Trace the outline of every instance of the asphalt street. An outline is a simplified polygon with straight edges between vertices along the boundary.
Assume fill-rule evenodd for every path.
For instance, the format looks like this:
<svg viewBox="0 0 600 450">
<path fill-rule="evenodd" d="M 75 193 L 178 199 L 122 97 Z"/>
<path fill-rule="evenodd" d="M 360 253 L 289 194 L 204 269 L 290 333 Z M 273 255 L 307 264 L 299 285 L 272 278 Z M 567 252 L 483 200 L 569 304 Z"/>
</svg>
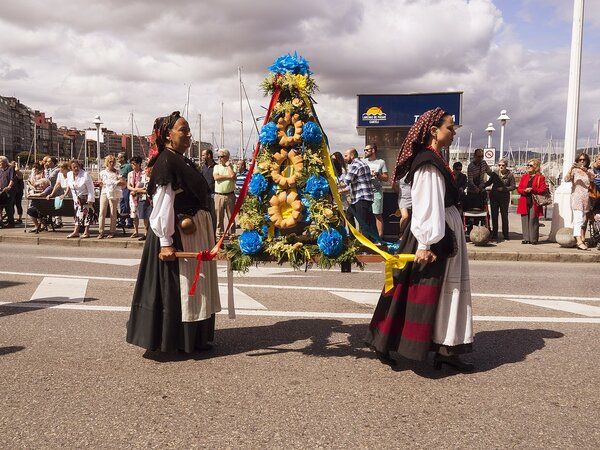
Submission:
<svg viewBox="0 0 600 450">
<path fill-rule="evenodd" d="M 322 271 L 313 268 L 301 273 L 271 264 L 234 277 L 237 318 L 229 320 L 226 309 L 217 318 L 216 348 L 210 352 L 187 355 L 156 355 L 125 343 L 125 326 L 142 249 L 127 249 L 18 245 L 0 243 L 0 448 L 190 448 L 429 448 L 436 446 L 447 448 L 600 448 L 600 391 L 600 293 L 597 264 L 471 261 L 475 340 L 475 352 L 466 358 L 478 367 L 475 374 L 460 374 L 448 369 L 434 371 L 430 363 L 402 362 L 394 368 L 381 364 L 361 342 L 383 282 L 382 264 L 369 264 L 363 272 Z M 225 262 L 219 262 L 223 295 L 225 287 Z"/>
</svg>

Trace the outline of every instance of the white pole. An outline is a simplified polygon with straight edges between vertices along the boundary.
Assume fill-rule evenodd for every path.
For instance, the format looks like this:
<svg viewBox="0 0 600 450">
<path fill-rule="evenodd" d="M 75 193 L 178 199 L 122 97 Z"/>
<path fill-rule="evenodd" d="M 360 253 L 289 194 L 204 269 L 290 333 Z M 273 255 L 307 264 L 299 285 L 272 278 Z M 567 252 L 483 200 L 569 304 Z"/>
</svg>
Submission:
<svg viewBox="0 0 600 450">
<path fill-rule="evenodd" d="M 505 123 L 501 123 L 500 145 L 500 152 L 499 159 L 503 159 L 504 138 Z"/>
<path fill-rule="evenodd" d="M 70 158 L 72 161 L 73 157 L 73 141 L 75 139 L 73 139 L 71 140 L 70 141 Z"/>
<path fill-rule="evenodd" d="M 491 132 L 488 132 L 488 139 L 487 148 L 491 148 L 492 146 L 492 136 Z"/>
<path fill-rule="evenodd" d="M 135 156 L 134 155 L 134 119 L 133 112 L 131 112 L 131 157 Z"/>
<path fill-rule="evenodd" d="M 201 137 L 202 125 L 201 120 L 202 122 L 201 114 L 198 114 L 199 129 L 198 140 L 198 158 L 201 159 Z"/>
<path fill-rule="evenodd" d="M 37 162 L 37 124 L 34 123 L 34 134 L 33 138 L 34 144 L 34 162 Z"/>
<path fill-rule="evenodd" d="M 97 125 L 96 123 L 97 133 L 97 167 L 98 181 L 100 178 L 100 128 L 101 124 L 99 122 Z"/>
<path fill-rule="evenodd" d="M 241 68 L 242 67 L 238 66 L 239 82 L 239 89 L 240 111 L 240 151 L 238 156 L 238 160 L 244 158 L 244 139 L 243 118 L 242 95 L 242 75 Z"/>
<path fill-rule="evenodd" d="M 569 84 L 567 98 L 566 122 L 562 179 L 568 172 L 575 155 L 577 144 L 577 135 L 580 93 L 582 47 L 583 35 L 584 5 L 584 0 L 574 0 L 570 67 L 569 74 Z M 572 213 L 570 205 L 571 182 L 563 182 L 555 192 L 551 232 L 549 239 L 553 240 L 559 228 L 572 225 Z"/>
<path fill-rule="evenodd" d="M 221 121 L 220 140 L 220 148 L 224 148 L 224 104 L 225 103 L 221 102 Z"/>
</svg>

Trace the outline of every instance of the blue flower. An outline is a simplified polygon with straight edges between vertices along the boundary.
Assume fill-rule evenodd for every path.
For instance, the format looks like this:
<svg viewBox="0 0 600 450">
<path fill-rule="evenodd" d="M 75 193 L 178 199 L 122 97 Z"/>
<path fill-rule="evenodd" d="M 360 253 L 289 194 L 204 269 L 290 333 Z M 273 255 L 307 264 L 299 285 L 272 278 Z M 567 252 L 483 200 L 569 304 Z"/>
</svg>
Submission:
<svg viewBox="0 0 600 450">
<path fill-rule="evenodd" d="M 270 122 L 263 126 L 260 132 L 259 139 L 262 145 L 268 145 L 273 144 L 277 142 L 277 127 L 275 123 Z"/>
<path fill-rule="evenodd" d="M 329 257 L 333 257 L 338 255 L 342 251 L 343 247 L 343 239 L 341 235 L 337 230 L 332 228 L 328 228 L 328 229 L 324 231 L 318 236 L 317 241 L 318 246 L 323 253 L 324 254 Z"/>
<path fill-rule="evenodd" d="M 304 210 L 302 215 L 303 219 L 303 222 L 308 223 L 312 222 L 312 217 L 310 213 L 310 202 L 307 198 L 303 197 L 301 197 L 301 201 L 304 207 Z"/>
<path fill-rule="evenodd" d="M 268 183 L 263 175 L 259 173 L 253 174 L 248 187 L 248 190 L 253 196 L 258 197 L 262 195 L 266 191 Z"/>
<path fill-rule="evenodd" d="M 317 177 L 312 175 L 308 179 L 304 188 L 304 192 L 316 199 L 320 199 L 321 198 L 329 193 L 329 187 L 327 179 L 324 177 Z"/>
<path fill-rule="evenodd" d="M 294 55 L 288 54 L 279 57 L 269 68 L 269 70 L 275 73 L 284 74 L 287 72 L 290 72 L 294 74 L 311 75 L 312 73 L 309 69 L 309 62 L 301 56 L 298 56 L 296 51 Z"/>
<path fill-rule="evenodd" d="M 256 253 L 261 249 L 263 242 L 261 235 L 257 231 L 253 230 L 246 230 L 240 235 L 239 239 L 239 243 L 242 253 L 249 255 L 252 255 Z"/>
<path fill-rule="evenodd" d="M 302 138 L 307 144 L 312 145 L 320 144 L 323 138 L 322 133 L 320 127 L 316 123 L 312 122 L 306 122 L 303 127 Z"/>
</svg>

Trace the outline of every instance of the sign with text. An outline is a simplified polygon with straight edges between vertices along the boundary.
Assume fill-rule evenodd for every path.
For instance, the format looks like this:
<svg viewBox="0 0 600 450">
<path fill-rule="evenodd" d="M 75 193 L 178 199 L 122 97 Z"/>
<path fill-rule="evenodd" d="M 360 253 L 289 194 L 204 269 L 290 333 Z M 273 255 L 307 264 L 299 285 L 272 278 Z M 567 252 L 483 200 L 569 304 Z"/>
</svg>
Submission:
<svg viewBox="0 0 600 450">
<path fill-rule="evenodd" d="M 398 95 L 358 95 L 357 127 L 411 127 L 423 112 L 438 107 L 453 115 L 456 125 L 461 126 L 462 100 L 462 92 L 447 92 L 444 93 L 402 94 Z"/>
<path fill-rule="evenodd" d="M 483 155 L 485 160 L 487 164 L 491 166 L 496 164 L 496 149 L 494 148 L 484 148 L 483 150 L 484 154 Z"/>
</svg>

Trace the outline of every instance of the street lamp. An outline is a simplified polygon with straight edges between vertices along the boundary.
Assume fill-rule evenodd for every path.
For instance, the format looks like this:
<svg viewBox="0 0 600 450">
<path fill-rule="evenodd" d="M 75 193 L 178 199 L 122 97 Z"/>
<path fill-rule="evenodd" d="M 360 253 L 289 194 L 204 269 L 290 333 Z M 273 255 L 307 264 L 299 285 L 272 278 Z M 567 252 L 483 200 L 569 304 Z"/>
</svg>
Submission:
<svg viewBox="0 0 600 450">
<path fill-rule="evenodd" d="M 493 123 L 488 123 L 488 125 L 486 129 L 485 130 L 488 134 L 488 139 L 487 148 L 492 148 L 492 133 L 497 130 L 493 127 Z"/>
<path fill-rule="evenodd" d="M 103 123 L 99 115 L 98 115 L 94 117 L 93 123 L 96 127 L 97 133 L 97 164 L 98 178 L 99 180 L 100 166 L 100 128 Z"/>
<path fill-rule="evenodd" d="M 504 137 L 505 126 L 508 120 L 510 120 L 506 110 L 501 110 L 500 116 L 499 116 L 497 120 L 499 120 L 501 125 L 500 149 L 500 159 L 503 159 L 503 155 Z"/>
</svg>

